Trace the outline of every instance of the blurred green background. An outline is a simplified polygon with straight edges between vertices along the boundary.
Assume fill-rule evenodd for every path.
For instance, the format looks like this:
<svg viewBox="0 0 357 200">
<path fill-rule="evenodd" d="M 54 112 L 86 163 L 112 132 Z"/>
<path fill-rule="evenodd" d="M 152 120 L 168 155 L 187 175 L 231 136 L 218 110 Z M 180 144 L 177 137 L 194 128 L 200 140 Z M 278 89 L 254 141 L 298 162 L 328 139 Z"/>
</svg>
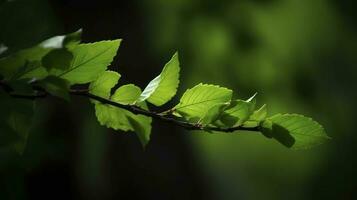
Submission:
<svg viewBox="0 0 357 200">
<path fill-rule="evenodd" d="M 234 89 L 236 97 L 245 99 L 258 91 L 258 102 L 267 103 L 270 114 L 281 112 L 299 113 L 312 117 L 321 123 L 333 140 L 310 150 L 292 151 L 275 142 L 257 134 L 215 135 L 188 132 L 180 128 L 155 121 L 153 125 L 152 139 L 146 151 L 142 150 L 134 133 L 118 133 L 99 126 L 95 119 L 94 110 L 87 100 L 73 97 L 71 105 L 55 98 L 39 101 L 35 120 L 24 155 L 20 156 L 13 152 L 0 151 L 0 199 L 212 199 L 234 200 L 239 199 L 290 200 L 299 199 L 357 199 L 357 132 L 354 125 L 356 117 L 356 94 L 357 80 L 356 73 L 357 23 L 356 5 L 353 1 L 343 0 L 135 0 L 127 1 L 99 0 L 0 0 L 0 43 L 9 47 L 8 53 L 30 46 L 51 36 L 71 32 L 83 27 L 85 42 L 119 38 L 124 40 L 112 68 L 122 74 L 121 84 L 133 82 L 143 88 L 161 69 L 175 51 L 179 51 L 182 71 L 179 94 L 201 82 L 221 85 Z"/>
</svg>

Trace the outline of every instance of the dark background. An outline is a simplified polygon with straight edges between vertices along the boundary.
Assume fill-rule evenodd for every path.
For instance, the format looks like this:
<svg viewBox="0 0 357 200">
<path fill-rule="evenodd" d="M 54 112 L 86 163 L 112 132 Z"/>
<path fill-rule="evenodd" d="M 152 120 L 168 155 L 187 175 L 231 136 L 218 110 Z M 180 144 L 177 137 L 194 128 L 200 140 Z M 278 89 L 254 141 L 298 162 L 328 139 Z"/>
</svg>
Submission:
<svg viewBox="0 0 357 200">
<path fill-rule="evenodd" d="M 292 151 L 275 142 L 257 135 L 244 134 L 234 135 L 212 135 L 190 132 L 154 120 L 151 141 L 144 152 L 134 133 L 115 132 L 98 125 L 93 108 L 86 99 L 75 97 L 70 104 L 54 98 L 39 101 L 35 120 L 24 155 L 20 156 L 13 152 L 0 152 L 0 199 L 228 199 L 357 199 L 356 149 L 357 133 L 355 128 L 356 110 L 356 76 L 357 18 L 353 1 L 303 0 L 170 0 L 138 0 L 126 1 L 104 0 L 2 0 L 0 4 L 0 44 L 5 44 L 11 52 L 33 45 L 51 36 L 68 33 L 83 27 L 83 42 L 90 42 L 111 39 L 122 38 L 123 42 L 111 69 L 122 73 L 121 84 L 134 83 L 142 88 L 157 74 L 175 51 L 179 50 L 182 71 L 179 95 L 187 88 L 201 82 L 217 84 L 232 88 L 238 98 L 246 98 L 258 91 L 258 102 L 267 104 L 271 114 L 282 112 L 300 113 L 312 117 L 323 124 L 332 140 L 321 146 L 306 151 Z"/>
</svg>

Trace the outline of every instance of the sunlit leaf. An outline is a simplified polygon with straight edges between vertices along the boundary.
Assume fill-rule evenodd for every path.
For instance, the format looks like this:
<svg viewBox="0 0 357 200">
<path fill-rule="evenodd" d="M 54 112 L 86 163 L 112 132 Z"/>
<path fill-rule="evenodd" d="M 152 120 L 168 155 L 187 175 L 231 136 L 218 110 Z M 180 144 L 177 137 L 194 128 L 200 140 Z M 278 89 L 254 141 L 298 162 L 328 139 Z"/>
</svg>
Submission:
<svg viewBox="0 0 357 200">
<path fill-rule="evenodd" d="M 175 53 L 171 59 L 164 67 L 161 73 L 154 79 L 149 83 L 140 96 L 139 101 L 143 101 L 146 100 L 151 103 L 157 106 L 161 106 L 167 102 L 176 94 L 177 88 L 179 84 L 179 76 L 180 68 L 179 64 L 178 53 Z"/>
<path fill-rule="evenodd" d="M 91 83 L 89 86 L 89 92 L 92 94 L 99 96 L 103 98 L 109 99 L 109 98 L 111 94 L 111 90 L 118 82 L 121 76 L 119 73 L 112 71 L 105 71 L 99 75 L 95 81 L 91 82 Z"/>
<path fill-rule="evenodd" d="M 72 84 L 82 84 L 90 82 L 96 79 L 98 75 L 105 71 L 112 61 L 118 50 L 121 40 L 114 40 L 110 41 L 104 41 L 93 43 L 81 44 L 72 49 L 71 51 L 73 54 L 73 58 L 71 63 L 69 69 L 57 74 L 58 76 L 67 80 Z"/>
<path fill-rule="evenodd" d="M 124 85 L 117 89 L 113 95 L 112 94 L 111 100 L 118 102 L 122 104 L 132 104 L 136 102 L 136 101 L 139 97 L 141 93 L 141 89 L 133 84 L 127 84 L 129 85 Z"/>
<path fill-rule="evenodd" d="M 214 85 L 204 84 L 199 84 L 192 88 L 187 90 L 183 95 L 180 100 L 179 104 L 175 106 L 174 110 L 177 115 L 183 116 L 188 119 L 192 118 L 196 118 L 200 119 L 204 117 L 205 113 L 210 109 L 218 104 L 229 103 L 231 99 L 232 95 L 232 90 Z"/>
</svg>

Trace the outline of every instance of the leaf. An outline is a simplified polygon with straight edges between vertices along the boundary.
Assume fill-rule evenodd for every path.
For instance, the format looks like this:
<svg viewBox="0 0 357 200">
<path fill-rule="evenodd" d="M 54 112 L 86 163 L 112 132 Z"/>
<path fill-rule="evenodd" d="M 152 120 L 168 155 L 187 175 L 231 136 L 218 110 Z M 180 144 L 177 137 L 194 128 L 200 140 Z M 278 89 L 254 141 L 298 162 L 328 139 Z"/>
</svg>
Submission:
<svg viewBox="0 0 357 200">
<path fill-rule="evenodd" d="M 302 115 L 294 114 L 277 114 L 265 120 L 262 125 L 262 132 L 266 135 L 272 137 L 277 140 L 284 145 L 293 149 L 306 149 L 323 143 L 329 139 L 324 130 L 322 126 L 318 123 L 310 118 L 306 117 Z"/>
<path fill-rule="evenodd" d="M 132 104 L 136 102 L 136 101 L 139 97 L 141 93 L 141 89 L 138 87 L 132 84 L 127 84 L 129 85 L 124 85 L 117 89 L 111 98 L 113 101 L 118 102 L 122 104 Z"/>
<path fill-rule="evenodd" d="M 179 76 L 180 68 L 179 64 L 178 53 L 176 52 L 168 63 L 164 67 L 161 73 L 154 79 L 149 83 L 140 96 L 139 102 L 147 100 L 149 102 L 157 106 L 161 106 L 167 102 L 176 94 L 177 88 L 179 84 Z"/>
<path fill-rule="evenodd" d="M 64 35 L 55 36 L 45 40 L 38 45 L 39 46 L 46 49 L 57 49 L 66 47 L 67 48 L 72 48 L 78 44 L 79 44 L 81 40 L 82 30 L 83 29 L 80 29 L 75 32 Z"/>
<path fill-rule="evenodd" d="M 8 56 L 0 59 L 0 74 L 4 76 L 6 80 L 13 79 L 18 79 L 30 73 L 34 73 L 34 75 L 37 75 L 34 71 L 41 67 L 40 62 L 43 56 L 47 54 L 52 49 L 47 49 L 37 46 L 31 48 L 22 50 L 18 52 Z"/>
<path fill-rule="evenodd" d="M 77 46 L 71 50 L 74 56 L 70 65 L 69 69 L 57 74 L 56 75 L 69 81 L 71 85 L 76 84 L 84 84 L 92 81 L 96 79 L 99 74 L 105 71 L 112 61 L 118 50 L 121 40 L 114 40 L 110 41 L 103 41 L 94 43 L 82 44 Z"/>
<path fill-rule="evenodd" d="M 222 104 L 229 103 L 231 99 L 232 95 L 232 90 L 214 85 L 204 84 L 199 84 L 192 88 L 193 89 L 188 89 L 183 95 L 180 100 L 179 104 L 174 107 L 174 114 L 183 116 L 187 119 L 197 118 L 199 119 L 203 118 L 207 111 L 218 104 Z"/>
<path fill-rule="evenodd" d="M 143 146 L 144 147 L 146 146 L 150 139 L 151 129 L 151 125 L 152 119 L 149 117 L 142 115 L 136 115 L 132 113 L 122 109 L 118 109 L 125 113 L 127 119 L 131 126 L 131 130 L 135 132 Z M 114 93 L 110 99 L 114 101 L 125 105 L 137 103 L 136 102 L 141 93 L 141 89 L 138 87 L 132 84 L 127 84 L 129 85 L 124 85 L 117 89 Z M 148 108 L 145 102 L 141 102 L 137 104 L 142 108 L 147 110 Z"/>
<path fill-rule="evenodd" d="M 62 43 L 64 47 L 69 48 L 67 49 L 71 49 L 73 48 L 81 42 L 82 33 L 82 29 L 80 29 L 72 33 L 68 34 L 67 34 Z"/>
<path fill-rule="evenodd" d="M 11 77 L 11 80 L 31 79 L 41 80 L 42 79 L 48 76 L 48 74 L 47 70 L 43 67 L 42 66 L 41 62 L 37 61 L 32 61 L 30 62 L 26 62 L 24 66 L 20 67 L 16 73 Z"/>
<path fill-rule="evenodd" d="M 54 96 L 55 96 L 59 97 L 68 101 L 70 100 L 69 89 L 69 84 L 66 80 L 53 76 L 48 76 L 43 80 L 39 82 L 39 85 L 49 93 Z"/>
<path fill-rule="evenodd" d="M 42 58 L 42 65 L 49 71 L 54 68 L 54 69 L 58 69 L 63 71 L 69 68 L 70 66 L 71 60 L 72 62 L 73 57 L 72 53 L 68 50 L 63 48 L 59 49 L 56 49 L 51 51 Z"/>
<path fill-rule="evenodd" d="M 217 104 L 212 107 L 209 109 L 208 109 L 203 118 L 199 120 L 199 123 L 202 124 L 207 125 L 213 123 L 222 115 L 224 111 L 229 105 L 228 103 L 220 103 L 222 104 Z"/>
<path fill-rule="evenodd" d="M 107 127 L 107 128 L 111 128 L 115 130 L 119 130 L 126 131 L 132 130 L 132 127 L 130 123 L 127 118 L 128 111 L 109 105 L 104 104 L 100 103 L 96 103 L 95 106 L 95 112 L 98 120 L 100 124 Z"/>
<path fill-rule="evenodd" d="M 259 126 L 260 123 L 266 118 L 267 114 L 267 109 L 265 103 L 263 106 L 258 109 L 259 110 L 254 111 L 252 115 L 250 115 L 249 119 L 243 123 L 243 126 L 246 127 L 255 127 Z"/>
<path fill-rule="evenodd" d="M 136 133 L 144 147 L 148 142 L 150 138 L 151 128 L 151 124 L 152 118 L 141 115 L 136 115 L 126 110 L 116 107 L 98 102 L 96 102 L 95 105 L 96 115 L 99 122 L 102 125 L 115 130 L 129 131 L 133 131 Z M 125 85 L 120 87 L 116 90 L 112 96 L 110 96 L 110 92 L 119 79 L 120 75 L 114 72 L 107 71 L 100 76 L 99 76 L 97 80 L 91 83 L 90 88 L 91 93 L 121 104 L 125 105 L 130 104 L 134 104 L 140 95 L 142 90 L 138 87 L 132 84 Z M 137 104 L 144 109 L 147 109 L 147 104 L 144 102 Z"/>
<path fill-rule="evenodd" d="M 7 141 L 2 141 L 1 144 L 3 146 L 8 146 L 12 147 L 21 154 L 22 154 L 25 148 L 29 132 L 31 127 L 33 114 L 33 101 L 26 100 L 22 99 L 16 99 L 12 98 L 5 93 L 0 90 L 0 108 L 1 112 L 0 119 L 0 137 L 3 139 L 7 139 Z"/>
<path fill-rule="evenodd" d="M 112 71 L 105 71 L 99 75 L 95 81 L 91 82 L 91 83 L 89 86 L 89 92 L 94 95 L 99 96 L 103 98 L 109 99 L 111 94 L 111 90 L 117 83 L 121 76 L 119 73 Z"/>
<path fill-rule="evenodd" d="M 41 59 L 52 50 L 71 46 L 73 47 L 80 42 L 80 35 L 78 31 L 77 32 L 66 35 L 55 36 L 44 41 L 39 44 L 34 46 L 30 48 L 24 49 L 17 52 L 6 57 L 0 59 L 0 74 L 4 76 L 6 80 L 17 78 L 17 79 L 24 78 L 43 78 L 46 70 L 42 67 L 41 63 Z M 27 63 L 36 63 L 36 65 L 30 64 Z"/>
<path fill-rule="evenodd" d="M 255 106 L 255 102 L 250 99 L 246 101 L 237 99 L 239 100 L 232 101 L 230 107 L 227 108 L 224 112 L 220 118 L 220 121 L 224 124 L 229 127 L 239 126 L 246 122 L 252 114 L 254 110 Z"/>
</svg>

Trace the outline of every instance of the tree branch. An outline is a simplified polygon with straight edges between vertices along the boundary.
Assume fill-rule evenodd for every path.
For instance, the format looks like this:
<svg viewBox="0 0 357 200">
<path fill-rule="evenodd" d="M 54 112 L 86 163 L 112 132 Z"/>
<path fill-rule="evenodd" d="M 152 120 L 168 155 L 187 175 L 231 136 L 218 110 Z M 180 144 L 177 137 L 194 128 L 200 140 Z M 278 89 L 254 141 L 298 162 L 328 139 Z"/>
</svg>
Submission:
<svg viewBox="0 0 357 200">
<path fill-rule="evenodd" d="M 184 128 L 188 130 L 199 130 L 211 132 L 212 131 L 220 132 L 231 133 L 235 131 L 247 131 L 260 132 L 259 128 L 257 127 L 250 128 L 239 126 L 228 128 L 223 128 L 208 126 L 204 126 L 200 124 L 187 122 L 188 121 L 183 121 L 175 119 L 171 114 L 164 114 L 146 110 L 139 107 L 135 105 L 126 105 L 111 101 L 107 99 L 92 94 L 87 91 L 89 90 L 70 90 L 69 93 L 74 96 L 80 96 L 95 100 L 101 102 L 101 103 L 110 105 L 115 107 L 124 109 L 131 112 L 135 114 L 139 114 L 143 115 L 179 126 Z M 34 86 L 34 90 L 38 93 L 29 95 L 23 94 L 18 94 L 14 93 L 12 89 L 8 85 L 2 81 L 0 81 L 0 85 L 11 97 L 16 98 L 28 99 L 33 100 L 46 97 L 50 95 L 49 93 L 42 89 Z"/>
</svg>

